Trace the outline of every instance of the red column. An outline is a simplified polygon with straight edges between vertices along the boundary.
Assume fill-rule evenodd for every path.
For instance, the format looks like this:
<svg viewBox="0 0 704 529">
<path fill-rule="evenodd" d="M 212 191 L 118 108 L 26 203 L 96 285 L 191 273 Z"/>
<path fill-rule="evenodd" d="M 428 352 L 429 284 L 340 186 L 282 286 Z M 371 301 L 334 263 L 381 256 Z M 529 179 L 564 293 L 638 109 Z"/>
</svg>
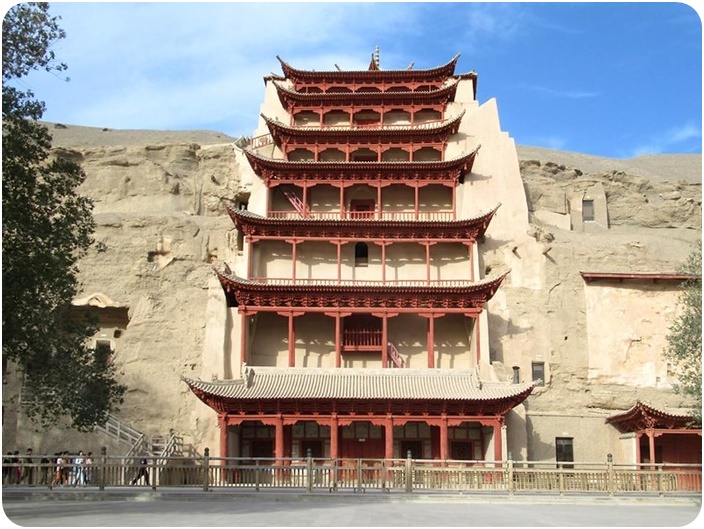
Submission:
<svg viewBox="0 0 704 529">
<path fill-rule="evenodd" d="M 428 320 L 427 345 L 427 358 L 428 368 L 432 369 L 435 367 L 434 354 L 434 318 L 432 313 L 430 313 Z"/>
<path fill-rule="evenodd" d="M 295 367 L 295 336 L 293 318 L 293 313 L 288 314 L 288 367 Z"/>
<path fill-rule="evenodd" d="M 388 243 L 384 242 L 381 243 L 382 261 L 382 282 L 386 283 L 386 247 Z"/>
<path fill-rule="evenodd" d="M 387 314 L 383 312 L 382 317 L 382 368 L 388 368 L 388 321 Z"/>
<path fill-rule="evenodd" d="M 415 193 L 414 200 L 414 210 L 415 220 L 419 220 L 419 185 L 416 181 L 414 192 Z"/>
<path fill-rule="evenodd" d="M 339 457 L 338 450 L 339 452 L 338 443 L 338 436 L 339 432 L 338 419 L 337 414 L 333 413 L 331 418 L 330 425 L 330 459 L 336 459 Z"/>
<path fill-rule="evenodd" d="M 302 214 L 304 218 L 308 218 L 307 210 L 308 212 L 308 206 L 307 191 L 308 187 L 306 182 L 304 182 L 303 185 L 303 197 L 302 201 L 303 205 L 303 212 Z M 316 145 L 316 161 L 318 157 L 317 147 Z"/>
<path fill-rule="evenodd" d="M 502 459 L 502 441 L 501 432 L 502 430 L 500 421 L 497 419 L 493 427 L 494 433 L 494 460 L 499 463 Z"/>
<path fill-rule="evenodd" d="M 288 241 L 292 244 L 292 280 L 294 284 L 296 281 L 296 272 L 297 250 L 297 241 L 295 240 L 290 240 L 292 241 Z"/>
<path fill-rule="evenodd" d="M 341 365 L 341 316 L 339 313 L 335 315 L 335 367 L 340 369 Z"/>
<path fill-rule="evenodd" d="M 284 429 L 283 418 L 280 414 L 276 419 L 275 426 L 275 458 L 280 459 L 284 457 Z"/>
<path fill-rule="evenodd" d="M 476 314 L 474 318 L 475 322 L 474 330 L 476 343 L 476 362 L 478 366 L 481 361 L 481 346 L 480 323 L 480 314 Z"/>
<path fill-rule="evenodd" d="M 452 186 L 452 219 L 456 221 L 456 190 L 457 190 L 456 186 Z M 444 152 L 444 151 L 445 150 L 441 151 Z"/>
<path fill-rule="evenodd" d="M 381 182 L 379 182 L 377 192 L 377 217 L 380 221 L 382 217 L 382 187 Z"/>
<path fill-rule="evenodd" d="M 254 244 L 250 241 L 250 237 L 246 237 L 246 242 L 248 243 L 247 254 L 247 261 L 246 278 L 249 279 L 252 277 L 252 256 L 254 248 Z"/>
<path fill-rule="evenodd" d="M 341 182 L 340 185 L 340 200 L 339 198 L 340 206 L 340 218 L 344 218 L 345 213 L 344 202 L 344 184 L 343 186 Z M 348 149 L 347 158 L 349 162 L 349 147 L 348 145 Z"/>
<path fill-rule="evenodd" d="M 393 419 L 390 414 L 386 416 L 385 429 L 385 459 L 389 460 L 393 459 Z"/>
<path fill-rule="evenodd" d="M 342 280 L 342 242 L 338 241 L 337 242 L 337 282 L 339 285 Z"/>
<path fill-rule="evenodd" d="M 440 460 L 448 460 L 448 422 L 446 414 L 443 413 L 441 418 L 440 429 Z"/>
<path fill-rule="evenodd" d="M 653 469 L 655 469 L 655 440 L 654 431 L 648 428 L 647 433 L 649 444 L 649 455 L 651 467 Z"/>
<path fill-rule="evenodd" d="M 241 316 L 240 343 L 240 359 L 241 357 L 240 366 L 240 371 L 242 370 L 242 366 L 247 362 L 247 346 L 246 348 L 247 340 L 247 331 L 248 319 L 247 315 L 243 313 Z"/>
<path fill-rule="evenodd" d="M 219 457 L 228 457 L 228 439 L 227 414 L 220 414 L 218 418 L 218 425 L 220 429 L 220 448 Z"/>
<path fill-rule="evenodd" d="M 430 245 L 429 243 L 425 243 L 426 249 L 426 275 L 427 283 L 430 284 L 431 277 L 430 270 Z"/>
</svg>

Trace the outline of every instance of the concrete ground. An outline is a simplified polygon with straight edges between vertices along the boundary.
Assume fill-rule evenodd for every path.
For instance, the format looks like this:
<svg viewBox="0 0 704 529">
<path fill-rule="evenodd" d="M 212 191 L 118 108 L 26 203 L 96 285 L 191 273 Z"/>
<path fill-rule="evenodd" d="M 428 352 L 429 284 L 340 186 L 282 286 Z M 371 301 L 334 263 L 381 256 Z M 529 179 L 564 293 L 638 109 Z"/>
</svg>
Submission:
<svg viewBox="0 0 704 529">
<path fill-rule="evenodd" d="M 619 497 L 576 495 L 508 495 L 500 493 L 476 494 L 442 493 L 354 492 L 246 491 L 218 490 L 208 492 L 178 489 L 152 491 L 144 486 L 108 490 L 63 488 L 52 490 L 15 487 L 3 489 L 3 510 L 8 520 L 19 526 L 84 527 L 187 527 L 202 526 L 238 527 L 565 527 L 680 527 L 691 523 L 699 516 L 702 496 L 664 497 Z"/>
</svg>

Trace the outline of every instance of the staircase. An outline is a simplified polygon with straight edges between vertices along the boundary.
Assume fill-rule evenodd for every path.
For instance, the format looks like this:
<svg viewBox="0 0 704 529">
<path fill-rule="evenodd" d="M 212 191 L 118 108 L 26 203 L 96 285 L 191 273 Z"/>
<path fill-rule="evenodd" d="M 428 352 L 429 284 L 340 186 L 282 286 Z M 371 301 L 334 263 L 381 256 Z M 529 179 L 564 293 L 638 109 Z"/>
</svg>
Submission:
<svg viewBox="0 0 704 529">
<path fill-rule="evenodd" d="M 131 457 L 139 455 L 144 455 L 152 457 L 159 457 L 158 462 L 163 463 L 165 458 L 175 454 L 180 455 L 183 450 L 183 443 L 182 438 L 172 433 L 168 436 L 156 436 L 150 437 L 128 425 L 118 418 L 110 414 L 106 423 L 102 426 L 96 428 L 117 441 L 130 447 L 125 457 Z"/>
<path fill-rule="evenodd" d="M 288 186 L 281 186 L 281 190 L 284 195 L 289 201 L 300 215 L 304 217 L 307 216 L 307 213 L 305 205 L 295 192 Z"/>
<path fill-rule="evenodd" d="M 392 360 L 396 367 L 401 368 L 405 368 L 405 362 L 396 348 L 391 342 L 388 342 L 387 349 L 387 353 L 388 357 Z"/>
</svg>

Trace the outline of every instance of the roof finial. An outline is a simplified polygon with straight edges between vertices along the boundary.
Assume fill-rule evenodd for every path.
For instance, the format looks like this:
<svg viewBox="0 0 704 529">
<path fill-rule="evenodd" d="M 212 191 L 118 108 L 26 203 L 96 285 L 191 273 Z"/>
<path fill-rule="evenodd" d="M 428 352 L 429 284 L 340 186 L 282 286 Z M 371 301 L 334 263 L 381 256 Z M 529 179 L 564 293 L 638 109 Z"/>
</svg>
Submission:
<svg viewBox="0 0 704 529">
<path fill-rule="evenodd" d="M 372 54 L 371 62 L 370 62 L 369 66 L 369 70 L 374 70 L 372 71 L 380 70 L 379 61 L 379 47 L 377 46 L 376 45 L 375 50 Z"/>
</svg>

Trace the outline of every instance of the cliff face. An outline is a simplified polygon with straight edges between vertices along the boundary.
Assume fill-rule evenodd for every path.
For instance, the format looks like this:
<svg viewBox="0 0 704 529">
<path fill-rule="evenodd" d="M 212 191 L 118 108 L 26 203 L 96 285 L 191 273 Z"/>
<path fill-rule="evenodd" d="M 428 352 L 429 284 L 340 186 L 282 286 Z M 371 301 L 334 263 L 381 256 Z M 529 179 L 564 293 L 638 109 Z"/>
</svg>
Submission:
<svg viewBox="0 0 704 529">
<path fill-rule="evenodd" d="M 180 380 L 180 376 L 211 378 L 216 360 L 231 344 L 206 338 L 206 324 L 221 293 L 211 267 L 218 262 L 234 263 L 239 250 L 235 229 L 224 209 L 225 201 L 247 197 L 250 189 L 242 177 L 246 163 L 233 138 L 210 132 L 113 131 L 69 126 L 51 127 L 56 152 L 80 162 L 88 176 L 80 191 L 95 200 L 96 243 L 79 265 L 83 296 L 99 292 L 129 307 L 130 323 L 115 349 L 115 361 L 120 367 L 120 378 L 130 388 L 118 415 L 135 428 L 150 435 L 165 435 L 172 429 L 183 434 L 188 442 L 203 449 L 219 439 L 212 409 L 199 402 Z M 634 397 L 663 389 L 649 383 L 638 389 L 599 377 L 585 352 L 589 346 L 590 336 L 585 314 L 584 284 L 580 270 L 670 272 L 686 257 L 701 232 L 701 156 L 669 157 L 676 174 L 662 170 L 659 157 L 638 158 L 630 169 L 627 160 L 611 161 L 605 159 L 519 147 L 522 174 L 532 225 L 528 235 L 538 241 L 543 252 L 535 264 L 535 281 L 517 289 L 506 283 L 489 305 L 490 350 L 499 378 L 509 379 L 512 364 L 529 374 L 531 360 L 547 362 L 549 383 L 527 405 L 534 410 L 630 407 Z M 597 184 L 602 186 L 607 200 L 610 229 L 594 233 L 579 233 L 542 222 L 540 213 L 568 218 L 570 199 Z M 90 440 L 68 431 L 41 437 L 20 417 L 11 413 L 5 417 L 4 436 L 18 446 L 33 445 L 36 451 L 76 447 L 97 451 L 104 442 L 96 433 Z M 481 251 L 484 270 L 503 267 L 529 270 L 528 255 L 510 242 L 491 240 L 491 230 Z"/>
</svg>

